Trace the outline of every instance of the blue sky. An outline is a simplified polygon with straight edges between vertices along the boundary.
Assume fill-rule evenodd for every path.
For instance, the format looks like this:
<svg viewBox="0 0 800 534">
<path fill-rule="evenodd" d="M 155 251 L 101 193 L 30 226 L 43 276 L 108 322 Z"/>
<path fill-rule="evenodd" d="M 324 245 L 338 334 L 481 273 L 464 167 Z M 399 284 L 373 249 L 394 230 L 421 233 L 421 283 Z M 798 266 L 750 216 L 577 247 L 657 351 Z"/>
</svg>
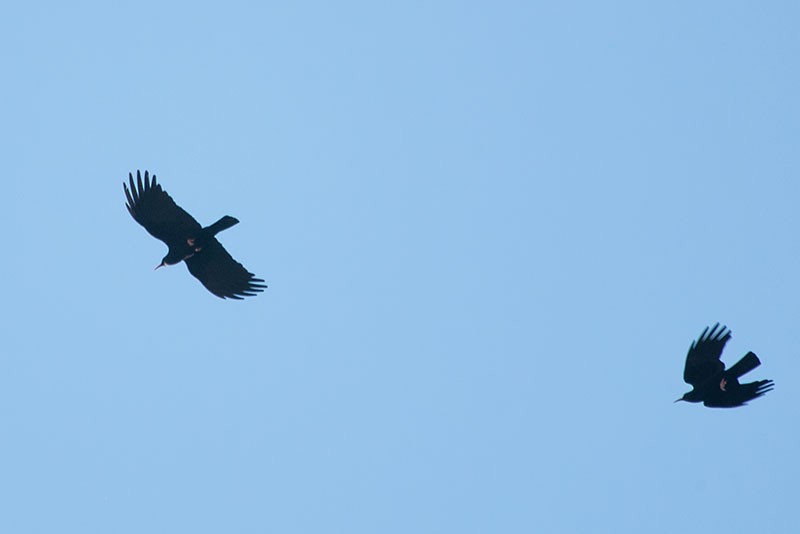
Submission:
<svg viewBox="0 0 800 534">
<path fill-rule="evenodd" d="M 798 8 L 793 2 L 402 2 L 308 2 L 290 3 L 20 3 L 4 7 L 0 23 L 2 62 L 0 152 L 3 164 L 4 290 L 0 388 L 0 532 L 173 533 L 703 532 L 723 526 L 733 532 L 794 532 L 798 460 L 798 313 L 799 141 Z M 217 300 L 180 266 L 152 271 L 166 251 L 125 212 L 122 180 L 135 169 L 150 169 L 178 203 L 206 225 L 228 213 L 242 222 L 220 236 L 232 255 L 269 284 L 267 292 L 243 302 Z M 706 325 L 721 321 L 734 331 L 723 358 L 728 364 L 752 349 L 764 362 L 750 377 L 775 379 L 775 391 L 740 410 L 716 410 L 672 402 L 690 388 L 681 380 L 686 349 Z"/>
</svg>

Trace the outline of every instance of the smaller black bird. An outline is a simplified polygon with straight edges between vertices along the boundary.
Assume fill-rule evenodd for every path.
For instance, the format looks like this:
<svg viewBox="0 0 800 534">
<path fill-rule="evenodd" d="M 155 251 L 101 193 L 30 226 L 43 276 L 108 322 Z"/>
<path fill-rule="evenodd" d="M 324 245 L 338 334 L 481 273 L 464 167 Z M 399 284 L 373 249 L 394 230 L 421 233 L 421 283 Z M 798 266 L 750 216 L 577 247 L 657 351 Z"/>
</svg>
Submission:
<svg viewBox="0 0 800 534">
<path fill-rule="evenodd" d="M 241 299 L 246 296 L 253 296 L 267 287 L 262 280 L 249 272 L 228 253 L 215 237 L 220 232 L 237 224 L 239 220 L 226 215 L 210 226 L 204 228 L 190 215 L 176 204 L 157 182 L 154 174 L 150 180 L 149 172 L 145 171 L 144 183 L 138 170 L 136 183 L 129 172 L 130 188 L 123 182 L 127 202 L 126 206 L 132 217 L 152 235 L 169 246 L 168 252 L 156 269 L 160 267 L 185 262 L 189 271 L 212 293 L 221 298 Z"/>
<path fill-rule="evenodd" d="M 675 401 L 702 402 L 708 407 L 734 407 L 744 405 L 749 401 L 765 394 L 773 389 L 773 380 L 762 380 L 741 385 L 737 379 L 762 364 L 755 353 L 749 352 L 727 371 L 720 358 L 725 345 L 732 335 L 725 325 L 718 331 L 719 322 L 710 329 L 706 327 L 698 339 L 692 343 L 687 355 L 683 381 L 693 386 L 693 390 L 684 394 L 682 398 Z"/>
</svg>

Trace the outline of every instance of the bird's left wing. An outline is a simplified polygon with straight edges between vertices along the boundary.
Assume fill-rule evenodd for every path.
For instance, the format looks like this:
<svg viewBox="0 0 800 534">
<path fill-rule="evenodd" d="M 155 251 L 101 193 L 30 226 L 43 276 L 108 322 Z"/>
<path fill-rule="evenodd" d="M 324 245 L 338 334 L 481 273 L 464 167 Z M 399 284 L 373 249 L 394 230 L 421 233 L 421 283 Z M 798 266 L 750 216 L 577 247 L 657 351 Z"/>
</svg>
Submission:
<svg viewBox="0 0 800 534">
<path fill-rule="evenodd" d="M 262 279 L 255 278 L 254 274 L 249 272 L 228 253 L 215 237 L 202 248 L 203 249 L 185 260 L 188 269 L 210 292 L 221 298 L 241 299 L 246 296 L 255 296 L 257 292 L 263 291 L 267 286 L 261 283 Z"/>
<path fill-rule="evenodd" d="M 171 246 L 182 244 L 187 237 L 197 235 L 203 227 L 189 214 L 177 205 L 156 181 L 154 174 L 151 181 L 149 173 L 145 170 L 144 182 L 138 170 L 136 184 L 131 173 L 129 174 L 130 190 L 123 182 L 127 202 L 126 206 L 131 216 L 153 236 Z"/>
<path fill-rule="evenodd" d="M 724 325 L 720 330 L 718 322 L 710 330 L 707 326 L 698 339 L 692 343 L 687 354 L 684 375 L 684 380 L 689 384 L 695 386 L 723 371 L 725 367 L 720 358 L 725 345 L 731 337 L 731 332 Z"/>
</svg>

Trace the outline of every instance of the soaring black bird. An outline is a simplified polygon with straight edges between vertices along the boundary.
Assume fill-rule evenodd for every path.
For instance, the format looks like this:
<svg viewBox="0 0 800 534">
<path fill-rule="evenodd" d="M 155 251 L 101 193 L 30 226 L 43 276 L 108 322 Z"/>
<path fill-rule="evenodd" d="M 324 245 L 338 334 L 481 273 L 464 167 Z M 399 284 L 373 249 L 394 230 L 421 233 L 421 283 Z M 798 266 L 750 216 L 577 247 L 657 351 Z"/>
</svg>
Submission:
<svg viewBox="0 0 800 534">
<path fill-rule="evenodd" d="M 684 374 L 684 381 L 693 386 L 693 390 L 684 394 L 682 398 L 675 401 L 702 402 L 708 407 L 732 407 L 741 406 L 773 389 L 773 380 L 760 380 L 755 382 L 740 384 L 737 379 L 762 364 L 755 353 L 749 352 L 727 371 L 720 359 L 724 346 L 731 337 L 731 331 L 717 323 L 710 330 L 706 327 L 698 339 L 691 344 L 687 355 Z"/>
<path fill-rule="evenodd" d="M 157 268 L 185 261 L 188 269 L 211 293 L 221 298 L 241 299 L 246 296 L 253 296 L 267 287 L 261 279 L 257 278 L 231 257 L 215 237 L 220 232 L 237 224 L 239 220 L 226 215 L 210 226 L 204 228 L 190 215 L 175 203 L 156 181 L 155 175 L 151 178 L 146 170 L 142 181 L 141 172 L 137 171 L 136 183 L 129 172 L 130 188 L 123 182 L 127 202 L 126 206 L 131 216 L 153 236 L 162 241 L 170 248 Z"/>
</svg>

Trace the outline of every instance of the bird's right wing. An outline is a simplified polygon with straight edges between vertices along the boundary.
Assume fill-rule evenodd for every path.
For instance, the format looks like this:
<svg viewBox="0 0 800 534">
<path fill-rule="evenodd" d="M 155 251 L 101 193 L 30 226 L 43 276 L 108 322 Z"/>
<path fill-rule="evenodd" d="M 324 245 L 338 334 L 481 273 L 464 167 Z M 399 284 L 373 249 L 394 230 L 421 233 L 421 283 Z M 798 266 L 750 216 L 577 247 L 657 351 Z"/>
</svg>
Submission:
<svg viewBox="0 0 800 534">
<path fill-rule="evenodd" d="M 731 332 L 724 325 L 720 330 L 718 322 L 709 330 L 707 326 L 698 339 L 693 342 L 687 354 L 684 375 L 684 381 L 691 385 L 695 386 L 723 371 L 725 367 L 720 358 L 725 345 L 731 337 Z"/>
<path fill-rule="evenodd" d="M 774 385 L 773 380 L 761 380 L 759 381 L 743 384 L 731 389 L 724 394 L 719 394 L 705 400 L 704 405 L 710 407 L 718 407 L 722 408 L 739 406 L 747 404 L 748 402 L 765 394 L 773 389 Z"/>
<path fill-rule="evenodd" d="M 198 252 L 185 260 L 188 269 L 210 292 L 221 298 L 241 299 L 246 296 L 255 296 L 257 292 L 263 291 L 267 286 L 261 283 L 262 279 L 255 278 L 254 274 L 249 272 L 227 252 L 217 239 L 213 238 Z"/>
<path fill-rule="evenodd" d="M 149 173 L 145 170 L 144 183 L 138 170 L 136 184 L 129 173 L 130 190 L 127 184 L 123 184 L 127 201 L 126 207 L 133 218 L 153 236 L 171 246 L 177 243 L 181 243 L 189 236 L 196 236 L 203 227 L 190 215 L 176 204 L 172 198 L 157 184 L 155 175 L 150 179 Z"/>
</svg>

